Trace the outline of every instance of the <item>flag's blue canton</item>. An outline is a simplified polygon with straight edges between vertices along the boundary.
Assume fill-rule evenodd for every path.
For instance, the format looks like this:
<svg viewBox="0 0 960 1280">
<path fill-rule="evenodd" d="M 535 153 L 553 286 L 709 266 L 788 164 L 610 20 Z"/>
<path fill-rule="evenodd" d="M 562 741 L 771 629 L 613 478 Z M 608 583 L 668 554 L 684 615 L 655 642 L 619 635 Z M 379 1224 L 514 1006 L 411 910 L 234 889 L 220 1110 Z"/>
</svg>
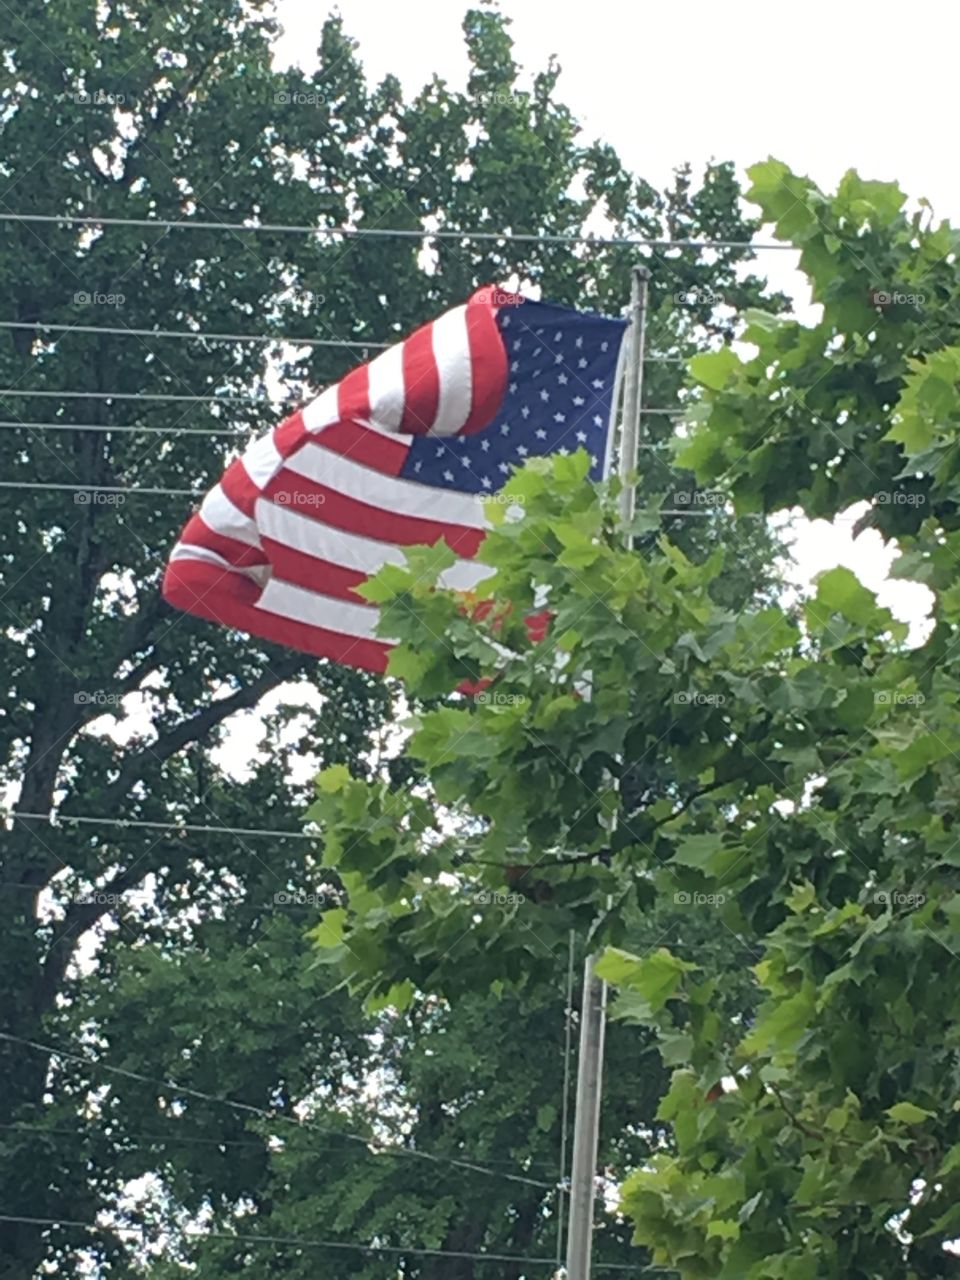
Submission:
<svg viewBox="0 0 960 1280">
<path fill-rule="evenodd" d="M 496 492 L 528 457 L 586 449 L 591 458 L 591 476 L 599 479 L 603 475 L 616 361 L 626 322 L 542 303 L 525 301 L 499 310 L 498 323 L 508 358 L 507 387 L 498 413 L 487 427 L 466 437 L 418 437 L 411 446 L 400 475 L 439 488 L 472 493 Z"/>
</svg>

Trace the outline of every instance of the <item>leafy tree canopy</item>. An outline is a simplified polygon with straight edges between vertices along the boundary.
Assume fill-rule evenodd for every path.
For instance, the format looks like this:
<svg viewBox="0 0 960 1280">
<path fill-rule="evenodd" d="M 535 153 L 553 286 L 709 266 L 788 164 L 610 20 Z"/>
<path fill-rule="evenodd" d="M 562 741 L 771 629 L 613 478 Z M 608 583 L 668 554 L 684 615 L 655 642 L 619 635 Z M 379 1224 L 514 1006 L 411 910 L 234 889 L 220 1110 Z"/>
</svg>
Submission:
<svg viewBox="0 0 960 1280">
<path fill-rule="evenodd" d="M 554 1252 L 565 946 L 539 988 L 503 1005 L 503 1036 L 485 1036 L 490 1076 L 510 1081 L 487 1109 L 464 1086 L 444 1110 L 426 1058 L 460 1082 L 481 1005 L 427 1006 L 428 990 L 415 991 L 407 1014 L 361 1013 L 314 956 L 304 931 L 341 882 L 304 840 L 102 825 L 101 818 L 296 833 L 305 799 L 289 772 L 306 758 L 398 787 L 424 766 L 388 750 L 399 685 L 331 667 L 164 609 L 157 585 L 191 498 L 146 490 L 206 491 L 232 454 L 284 412 L 267 392 L 280 381 L 291 404 L 346 373 L 368 343 L 388 341 L 456 303 L 480 283 L 517 280 L 563 302 L 618 312 L 626 302 L 633 253 L 623 248 L 516 241 L 441 241 L 284 235 L 263 225 L 577 233 L 599 211 L 617 234 L 749 241 L 756 225 L 740 211 L 732 166 L 719 162 L 697 176 L 682 167 L 664 192 L 628 171 L 609 147 L 583 138 L 550 62 L 528 79 L 513 61 L 508 22 L 487 8 L 468 11 L 463 26 L 472 71 L 463 92 L 437 79 L 409 98 L 392 76 L 370 86 L 342 20 L 324 24 L 315 74 L 273 65 L 273 10 L 257 0 L 186 0 L 173 7 L 135 1 L 31 0 L 6 14 L 0 65 L 1 213 L 248 224 L 250 231 L 0 221 L 1 319 L 21 327 L 1 331 L 3 482 L 79 488 L 0 489 L 0 779 L 21 812 L 90 819 L 73 825 L 20 819 L 0 834 L 1 987 L 0 1046 L 0 1203 L 10 1216 L 62 1223 L 0 1222 L 0 1275 L 17 1280 L 54 1272 L 131 1276 L 198 1265 L 204 1275 L 354 1273 L 374 1280 L 454 1274 L 423 1255 L 381 1257 L 188 1237 L 189 1223 L 227 1234 L 312 1237 L 325 1214 L 340 1244 L 392 1228 L 391 1244 L 456 1249 L 468 1211 L 474 1240 L 505 1253 Z M 746 250 L 662 254 L 651 287 L 651 350 L 678 359 L 731 332 L 733 310 L 764 302 Z M 626 1169 L 649 1149 L 662 1072 L 646 1058 L 640 1078 L 627 1028 L 610 1052 L 625 1063 L 604 1158 Z M 408 1181 L 415 1160 L 369 1156 L 345 1131 L 528 1173 L 550 1189 L 472 1174 L 438 1204 L 433 1186 Z M 244 782 L 225 771 L 219 749 L 229 722 L 281 688 Z M 770 584 L 767 536 L 726 521 L 726 536 L 740 540 L 737 574 L 725 580 L 726 603 L 746 597 L 755 574 Z M 275 336 L 274 345 L 88 333 L 87 327 Z M 666 361 L 648 368 L 648 404 L 674 406 L 682 369 Z M 668 416 L 648 422 L 650 485 L 670 472 Z M 523 1025 L 546 1047 L 534 1082 L 508 1029 Z M 714 535 L 672 520 L 673 536 L 696 558 Z M 606 1235 L 603 1258 L 624 1260 L 624 1229 Z M 330 1138 L 290 1125 L 305 1104 Z M 362 344 L 305 349 L 279 340 L 291 336 Z M 79 501 L 96 485 L 125 491 L 109 501 Z M 634 789 L 638 806 L 656 777 L 639 772 Z M 77 1058 L 30 1049 L 23 1042 L 60 1045 Z M 519 1100 L 515 1125 L 504 1123 L 508 1096 Z M 379 1127 L 378 1105 L 405 1121 Z"/>
</svg>

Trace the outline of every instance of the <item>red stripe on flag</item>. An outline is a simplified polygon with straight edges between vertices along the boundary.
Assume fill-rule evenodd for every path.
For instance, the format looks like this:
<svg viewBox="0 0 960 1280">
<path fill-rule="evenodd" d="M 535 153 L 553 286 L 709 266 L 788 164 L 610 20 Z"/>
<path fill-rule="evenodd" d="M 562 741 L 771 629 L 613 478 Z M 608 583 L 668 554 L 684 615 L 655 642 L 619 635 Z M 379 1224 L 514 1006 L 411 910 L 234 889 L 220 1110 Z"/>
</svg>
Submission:
<svg viewBox="0 0 960 1280">
<path fill-rule="evenodd" d="M 307 435 L 307 430 L 304 423 L 302 411 L 298 411 L 286 418 L 273 432 L 273 442 L 277 450 L 282 457 L 288 457 L 300 447 Z"/>
<path fill-rule="evenodd" d="M 238 609 L 250 609 L 262 593 L 260 587 L 245 574 L 221 568 L 206 561 L 189 558 L 178 558 L 169 563 L 163 580 L 162 593 L 165 600 L 176 608 L 217 621 L 230 622 Z M 242 626 L 246 623 L 235 622 L 231 625 Z"/>
<path fill-rule="evenodd" d="M 254 505 L 261 491 L 248 474 L 241 459 L 235 459 L 227 468 L 220 482 L 222 490 L 234 505 L 245 515 L 252 520 L 254 516 Z"/>
<path fill-rule="evenodd" d="M 273 577 L 314 592 L 370 607 L 370 602 L 353 590 L 367 580 L 367 574 L 362 571 L 354 570 L 296 549 L 268 537 L 263 537 L 264 546 L 269 552 L 273 570 Z"/>
<path fill-rule="evenodd" d="M 313 481 L 300 474 L 284 469 L 268 486 L 264 494 L 279 507 L 331 527 L 378 541 L 402 546 L 431 545 L 443 538 L 462 557 L 471 558 L 476 554 L 485 536 L 485 530 L 407 515 L 400 512 L 369 504 Z"/>
<path fill-rule="evenodd" d="M 554 613 L 549 609 L 526 615 L 524 622 L 529 640 L 534 644 L 542 642 L 549 633 Z"/>
<path fill-rule="evenodd" d="M 397 438 L 367 428 L 355 422 L 342 421 L 329 425 L 316 434 L 308 434 L 304 447 L 323 447 L 383 474 L 396 476 L 400 474 L 409 452 L 409 439 Z"/>
<path fill-rule="evenodd" d="M 367 419 L 370 415 L 369 388 L 369 379 L 368 364 L 363 364 L 346 375 L 338 385 L 338 412 L 341 419 Z"/>
<path fill-rule="evenodd" d="M 237 567 L 247 567 L 267 563 L 266 554 L 254 547 L 241 541 L 221 535 L 211 528 L 199 513 L 191 517 L 181 534 L 180 543 L 202 547 L 215 552 Z"/>
<path fill-rule="evenodd" d="M 471 299 L 466 308 L 466 322 L 472 369 L 472 400 L 470 413 L 460 434 L 469 434 L 483 429 L 493 420 L 501 404 L 506 387 L 508 364 L 507 354 L 496 320 L 496 311 L 484 300 Z"/>
<path fill-rule="evenodd" d="M 175 607 L 213 622 L 239 629 L 276 643 L 334 661 L 377 672 L 385 672 L 390 646 L 386 642 L 354 637 L 297 621 L 253 607 L 253 603 L 260 593 L 256 585 L 242 575 L 221 570 L 208 563 L 190 560 L 175 560 L 168 566 L 163 585 L 164 598 Z"/>
<path fill-rule="evenodd" d="M 432 343 L 432 323 L 424 326 L 404 342 L 402 351 L 405 394 L 404 414 L 401 423 L 401 431 L 416 435 L 428 433 L 436 420 L 439 402 L 440 380 Z"/>
</svg>

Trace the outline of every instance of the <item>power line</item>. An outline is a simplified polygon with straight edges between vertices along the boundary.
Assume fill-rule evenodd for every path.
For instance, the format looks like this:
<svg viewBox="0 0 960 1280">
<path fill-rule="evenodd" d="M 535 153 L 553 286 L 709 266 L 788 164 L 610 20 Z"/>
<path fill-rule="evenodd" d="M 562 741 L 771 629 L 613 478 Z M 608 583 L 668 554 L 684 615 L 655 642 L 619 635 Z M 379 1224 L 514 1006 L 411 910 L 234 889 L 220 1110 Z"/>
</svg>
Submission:
<svg viewBox="0 0 960 1280">
<path fill-rule="evenodd" d="M 304 403 L 305 395 L 291 396 L 275 401 L 263 396 L 221 395 L 198 395 L 72 390 L 63 390 L 0 388 L 0 397 L 26 398 L 82 399 L 107 400 L 133 400 L 150 402 L 230 404 L 234 403 L 253 404 L 263 407 L 271 408 L 288 403 Z M 673 413 L 679 411 L 671 409 L 645 409 L 643 413 Z M 674 360 L 665 356 L 664 360 Z"/>
<path fill-rule="evenodd" d="M 0 221 L 88 226 L 115 226 L 178 230 L 186 229 L 249 232 L 349 238 L 394 238 L 419 240 L 472 240 L 501 243 L 583 244 L 598 247 L 622 247 L 664 249 L 672 248 L 770 250 L 797 251 L 794 244 L 737 240 L 667 239 L 632 237 L 607 237 L 591 235 L 561 235 L 550 233 L 531 233 L 414 229 L 404 228 L 326 227 L 263 223 L 247 224 L 184 219 L 174 220 L 153 218 L 147 219 L 0 212 Z"/>
<path fill-rule="evenodd" d="M 208 437 L 221 436 L 236 437 L 243 431 L 251 428 L 196 428 L 160 427 L 141 425 L 113 425 L 64 422 L 40 422 L 0 421 L 0 429 L 9 429 L 94 432 L 128 434 L 193 435 Z"/>
<path fill-rule="evenodd" d="M 385 350 L 400 343 L 400 337 L 393 343 L 331 339 L 315 339 L 295 337 L 288 335 L 232 335 L 218 333 L 131 328 L 122 326 L 91 326 L 75 324 L 48 323 L 43 321 L 27 322 L 0 321 L 0 329 L 113 335 L 119 336 L 156 337 L 200 341 L 207 340 L 234 343 L 286 343 L 291 345 L 369 350 Z M 645 363 L 682 364 L 686 362 L 687 356 L 645 356 Z"/>
<path fill-rule="evenodd" d="M 245 425 L 240 428 L 198 428 L 160 427 L 130 424 L 95 424 L 64 422 L 42 422 L 8 420 L 0 422 L 0 429 L 8 429 L 68 431 L 132 434 L 187 435 L 237 437 L 250 428 Z M 643 409 L 644 415 L 680 416 L 686 411 L 682 408 L 668 409 L 664 408 Z M 647 446 L 654 449 L 658 446 Z"/>
<path fill-rule="evenodd" d="M 81 1128 L 65 1129 L 19 1123 L 1 1123 L 0 1129 L 14 1132 L 21 1131 L 66 1138 L 76 1142 L 79 1136 L 101 1136 L 118 1148 L 131 1149 L 146 1149 L 154 1145 L 210 1145 L 220 1147 L 235 1147 L 262 1150 L 263 1144 L 259 1142 L 189 1136 L 166 1136 L 147 1134 L 138 1134 L 146 1141 L 136 1142 L 122 1134 L 114 1135 L 107 1134 L 97 1135 L 94 1130 Z M 336 1152 L 340 1148 L 332 1147 L 311 1147 L 312 1151 Z"/>
<path fill-rule="evenodd" d="M 148 1149 L 156 1145 L 197 1145 L 254 1149 L 262 1152 L 263 1142 L 229 1139 L 196 1137 L 192 1135 L 165 1135 L 139 1132 L 129 1137 L 125 1134 L 101 1134 L 92 1128 L 61 1128 L 19 1122 L 15 1123 L 0 1123 L 0 1130 L 21 1131 L 70 1139 L 75 1142 L 78 1137 L 102 1137 L 116 1146 L 126 1149 Z M 336 1146 L 318 1146 L 311 1144 L 311 1152 L 337 1153 L 343 1149 Z M 553 1172 L 552 1167 L 543 1162 L 531 1162 L 531 1167 L 545 1168 Z M 485 1163 L 492 1166 L 509 1162 L 492 1160 Z M 136 1141 L 137 1137 L 144 1141 Z"/>
<path fill-rule="evenodd" d="M 243 1243 L 269 1244 L 292 1248 L 322 1248 L 406 1257 L 435 1257 L 487 1262 L 553 1266 L 553 1259 L 515 1255 L 381 1245 L 261 1234 L 242 1234 L 199 1228 L 180 1227 L 179 1231 L 189 1239 L 213 1239 Z M 45 1218 L 0 1214 L 0 1221 L 49 1227 L 67 1227 L 99 1234 L 109 1232 L 119 1235 L 136 1235 L 143 1238 L 151 1234 L 146 1226 L 124 1227 L 117 1224 L 93 1224 L 60 1218 Z M 672 1269 L 650 1266 L 635 1267 L 626 1263 L 594 1263 L 595 1270 L 626 1272 L 636 1275 L 677 1275 Z"/>
<path fill-rule="evenodd" d="M 132 400 L 158 402 L 215 403 L 247 403 L 273 408 L 275 403 L 266 396 L 234 395 L 196 395 L 103 391 L 0 388 L 0 395 L 21 398 L 94 399 L 101 400 Z M 287 403 L 294 400 L 302 400 L 302 397 L 289 397 L 276 403 Z"/>
<path fill-rule="evenodd" d="M 155 487 L 141 487 L 127 488 L 120 486 L 48 483 L 36 482 L 0 481 L 0 488 L 36 491 L 58 491 L 91 493 L 98 492 L 127 495 L 132 494 L 190 497 L 196 499 L 204 496 L 196 490 Z"/>
<path fill-rule="evenodd" d="M 234 828 L 226 826 L 160 822 L 92 816 L 67 815 L 62 813 L 48 814 L 25 813 L 17 810 L 11 810 L 8 818 L 47 822 L 52 825 L 91 824 L 129 828 L 170 831 L 176 833 L 233 835 L 251 837 L 266 837 L 316 841 L 317 835 L 307 832 L 294 832 L 255 828 Z"/>
<path fill-rule="evenodd" d="M 168 496 L 185 496 L 198 500 L 204 495 L 193 490 L 153 487 L 128 487 L 91 484 L 65 484 L 53 482 L 28 482 L 0 480 L 0 489 L 36 491 L 55 491 L 91 493 L 98 492 L 127 495 Z M 712 503 L 705 509 L 663 508 L 646 513 L 660 517 L 680 517 L 707 518 L 727 511 L 719 504 Z M 747 513 L 740 515 L 737 519 L 767 519 L 766 513 Z"/>
<path fill-rule="evenodd" d="M 52 323 L 38 321 L 32 322 L 0 321 L 0 329 L 58 332 L 165 338 L 185 340 L 205 340 L 235 343 L 288 343 L 292 345 L 319 347 L 354 348 L 363 350 L 387 348 L 390 344 L 336 339 L 301 338 L 281 335 L 235 335 L 216 333 L 162 330 Z"/>
<path fill-rule="evenodd" d="M 168 831 L 177 834 L 212 834 L 293 839 L 317 841 L 318 833 L 255 828 L 237 828 L 219 825 L 202 825 L 182 823 L 165 823 L 153 821 L 57 813 L 41 814 L 10 810 L 5 817 L 12 821 L 17 819 L 46 822 L 54 826 L 61 824 L 65 826 L 79 824 Z M 28 887 L 36 890 L 38 886 L 23 886 L 16 882 L 0 882 L 0 886 L 17 887 Z M 512 849 L 513 853 L 522 853 L 524 849 Z"/>
<path fill-rule="evenodd" d="M 323 1127 L 302 1119 L 264 1110 L 253 1105 L 222 1097 L 218 1097 L 170 1080 L 158 1080 L 138 1072 L 108 1064 L 99 1059 L 28 1039 L 0 1030 L 0 1039 L 82 1064 L 86 1067 L 116 1075 L 254 1115 L 269 1122 L 291 1124 L 298 1128 L 359 1143 L 372 1153 L 421 1160 L 437 1164 L 443 1164 L 551 1191 L 555 1190 L 555 1185 L 521 1175 L 488 1168 L 483 1165 L 449 1156 L 441 1156 L 415 1149 L 381 1143 L 376 1138 Z"/>
</svg>

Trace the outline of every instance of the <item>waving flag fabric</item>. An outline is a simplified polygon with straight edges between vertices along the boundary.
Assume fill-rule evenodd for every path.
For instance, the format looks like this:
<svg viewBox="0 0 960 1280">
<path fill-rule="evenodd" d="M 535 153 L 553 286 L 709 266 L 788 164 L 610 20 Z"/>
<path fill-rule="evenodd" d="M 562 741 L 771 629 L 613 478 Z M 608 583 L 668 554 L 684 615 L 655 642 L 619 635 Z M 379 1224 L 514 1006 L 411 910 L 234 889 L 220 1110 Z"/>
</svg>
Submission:
<svg viewBox="0 0 960 1280">
<path fill-rule="evenodd" d="M 527 457 L 586 448 L 596 478 L 605 471 L 615 369 L 625 324 L 619 320 L 537 302 L 487 286 L 459 306 L 357 369 L 248 448 L 227 470 L 184 529 L 167 565 L 162 594 L 176 608 L 293 648 L 361 668 L 384 671 L 391 643 L 376 634 L 378 610 L 356 593 L 356 587 L 387 562 L 403 563 L 403 547 L 445 539 L 460 558 L 444 577 L 445 584 L 470 590 L 488 571 L 474 559 L 487 529 L 482 496 L 496 492 Z"/>
</svg>

